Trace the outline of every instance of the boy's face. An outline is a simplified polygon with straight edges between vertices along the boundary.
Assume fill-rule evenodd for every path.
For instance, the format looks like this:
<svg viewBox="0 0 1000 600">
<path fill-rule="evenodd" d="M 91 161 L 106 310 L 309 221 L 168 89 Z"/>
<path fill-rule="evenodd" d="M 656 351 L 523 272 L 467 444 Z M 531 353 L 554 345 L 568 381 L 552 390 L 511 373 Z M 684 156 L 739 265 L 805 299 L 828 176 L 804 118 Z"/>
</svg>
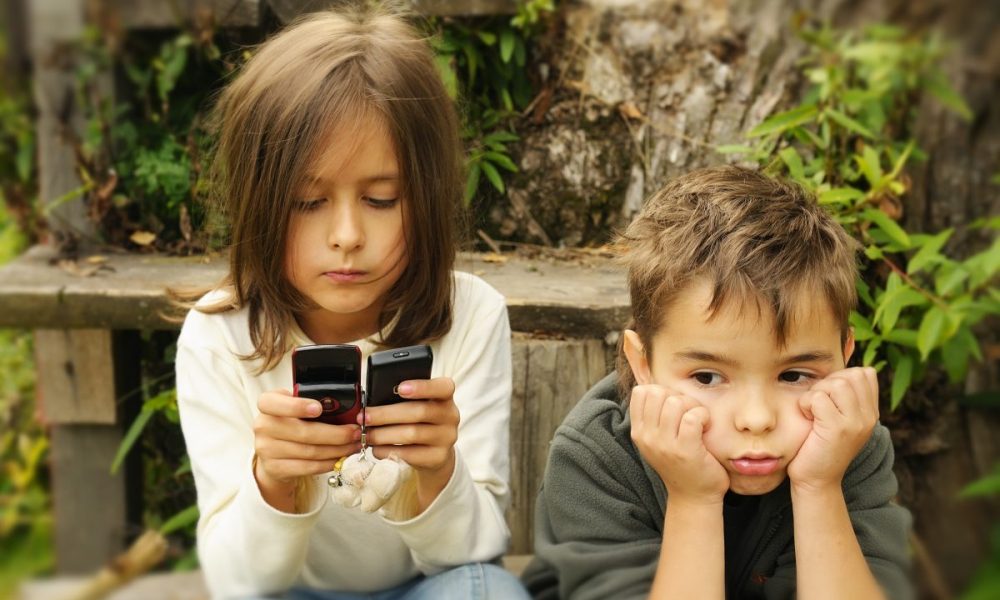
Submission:
<svg viewBox="0 0 1000 600">
<path fill-rule="evenodd" d="M 792 299 L 793 313 L 784 347 L 779 346 L 774 335 L 774 317 L 765 306 L 759 313 L 752 303 L 745 307 L 730 300 L 710 319 L 708 309 L 711 298 L 711 282 L 700 278 L 687 286 L 663 313 L 660 330 L 653 336 L 650 361 L 634 331 L 625 331 L 625 352 L 639 384 L 657 384 L 702 403 L 709 411 L 710 423 L 702 438 L 706 448 L 729 473 L 731 491 L 747 495 L 762 495 L 776 488 L 785 479 L 787 467 L 811 431 L 812 424 L 798 408 L 799 396 L 827 374 L 843 369 L 854 347 L 853 334 L 841 345 L 841 330 L 825 300 L 802 291 Z"/>
</svg>

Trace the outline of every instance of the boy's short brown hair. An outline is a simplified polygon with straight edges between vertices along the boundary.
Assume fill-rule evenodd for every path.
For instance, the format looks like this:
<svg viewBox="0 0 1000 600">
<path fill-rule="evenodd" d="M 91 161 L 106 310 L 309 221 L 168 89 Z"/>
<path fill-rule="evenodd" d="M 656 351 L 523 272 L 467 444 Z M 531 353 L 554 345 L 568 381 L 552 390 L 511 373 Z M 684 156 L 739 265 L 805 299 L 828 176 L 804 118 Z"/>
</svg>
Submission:
<svg viewBox="0 0 1000 600">
<path fill-rule="evenodd" d="M 744 168 L 724 166 L 697 170 L 674 179 L 649 199 L 617 242 L 625 248 L 623 262 L 627 265 L 632 314 L 629 327 L 637 332 L 648 355 L 666 307 L 693 278 L 708 277 L 712 282 L 712 299 L 708 310 L 714 314 L 724 303 L 736 300 L 741 306 L 773 311 L 776 339 L 783 344 L 792 312 L 790 301 L 800 289 L 813 290 L 827 299 L 846 340 L 850 311 L 856 306 L 857 251 L 860 245 L 799 185 Z M 636 382 L 630 368 L 619 350 L 618 368 L 620 385 L 625 399 Z"/>
</svg>

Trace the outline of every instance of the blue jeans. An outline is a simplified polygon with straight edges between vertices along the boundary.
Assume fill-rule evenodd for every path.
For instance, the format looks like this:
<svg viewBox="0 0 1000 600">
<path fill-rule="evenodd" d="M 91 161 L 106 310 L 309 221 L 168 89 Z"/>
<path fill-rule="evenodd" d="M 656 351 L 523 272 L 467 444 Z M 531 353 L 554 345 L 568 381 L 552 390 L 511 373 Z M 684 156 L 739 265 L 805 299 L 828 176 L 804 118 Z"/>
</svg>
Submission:
<svg viewBox="0 0 1000 600">
<path fill-rule="evenodd" d="M 529 600 L 530 597 L 518 578 L 500 566 L 487 563 L 472 563 L 453 568 L 431 576 L 420 577 L 388 590 L 369 593 L 352 593 L 318 590 L 307 588 L 293 588 L 284 596 L 284 600 Z"/>
</svg>

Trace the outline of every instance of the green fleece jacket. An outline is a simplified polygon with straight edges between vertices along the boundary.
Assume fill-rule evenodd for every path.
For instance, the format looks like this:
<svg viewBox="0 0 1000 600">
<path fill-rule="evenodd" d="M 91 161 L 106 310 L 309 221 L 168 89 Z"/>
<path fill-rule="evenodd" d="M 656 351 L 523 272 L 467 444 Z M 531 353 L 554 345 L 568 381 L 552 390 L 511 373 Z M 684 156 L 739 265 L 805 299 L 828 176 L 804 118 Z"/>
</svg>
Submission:
<svg viewBox="0 0 1000 600">
<path fill-rule="evenodd" d="M 543 484 L 537 499 L 535 523 L 535 557 L 522 578 L 535 599 L 569 598 L 574 600 L 644 598 L 649 594 L 659 558 L 667 497 L 665 486 L 654 470 L 643 460 L 631 440 L 629 414 L 618 397 L 613 373 L 594 386 L 564 420 L 552 443 Z M 913 597 L 908 568 L 908 537 L 911 521 L 908 511 L 892 502 L 898 486 L 892 470 L 893 451 L 887 428 L 879 424 L 846 473 L 842 485 L 852 524 L 870 568 L 891 599 Z M 747 526 L 736 560 L 726 564 L 726 579 L 734 578 L 737 598 L 795 599 L 796 581 L 792 510 L 788 479 L 777 489 L 761 497 L 757 512 Z"/>
</svg>

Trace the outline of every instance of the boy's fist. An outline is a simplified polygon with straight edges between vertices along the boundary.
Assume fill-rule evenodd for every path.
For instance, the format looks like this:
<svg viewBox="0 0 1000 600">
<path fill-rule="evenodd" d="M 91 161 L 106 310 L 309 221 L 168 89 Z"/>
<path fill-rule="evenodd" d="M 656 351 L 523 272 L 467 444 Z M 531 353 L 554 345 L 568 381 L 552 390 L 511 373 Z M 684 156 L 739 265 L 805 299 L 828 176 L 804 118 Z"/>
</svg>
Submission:
<svg viewBox="0 0 1000 600">
<path fill-rule="evenodd" d="M 703 434 L 710 424 L 709 411 L 693 399 L 677 395 L 658 385 L 639 385 L 633 389 L 630 403 L 631 437 L 642 455 L 663 480 L 671 499 L 682 499 L 698 502 L 720 502 L 730 485 L 728 473 L 715 457 L 709 453 L 703 442 Z"/>
<path fill-rule="evenodd" d="M 839 488 L 846 469 L 869 438 L 878 418 L 878 384 L 875 370 L 869 367 L 859 368 L 849 368 L 832 373 L 815 384 L 799 398 L 799 406 L 805 416 L 813 422 L 812 429 L 797 454 L 788 467 L 788 475 L 793 484 L 814 489 L 833 486 Z"/>
</svg>

